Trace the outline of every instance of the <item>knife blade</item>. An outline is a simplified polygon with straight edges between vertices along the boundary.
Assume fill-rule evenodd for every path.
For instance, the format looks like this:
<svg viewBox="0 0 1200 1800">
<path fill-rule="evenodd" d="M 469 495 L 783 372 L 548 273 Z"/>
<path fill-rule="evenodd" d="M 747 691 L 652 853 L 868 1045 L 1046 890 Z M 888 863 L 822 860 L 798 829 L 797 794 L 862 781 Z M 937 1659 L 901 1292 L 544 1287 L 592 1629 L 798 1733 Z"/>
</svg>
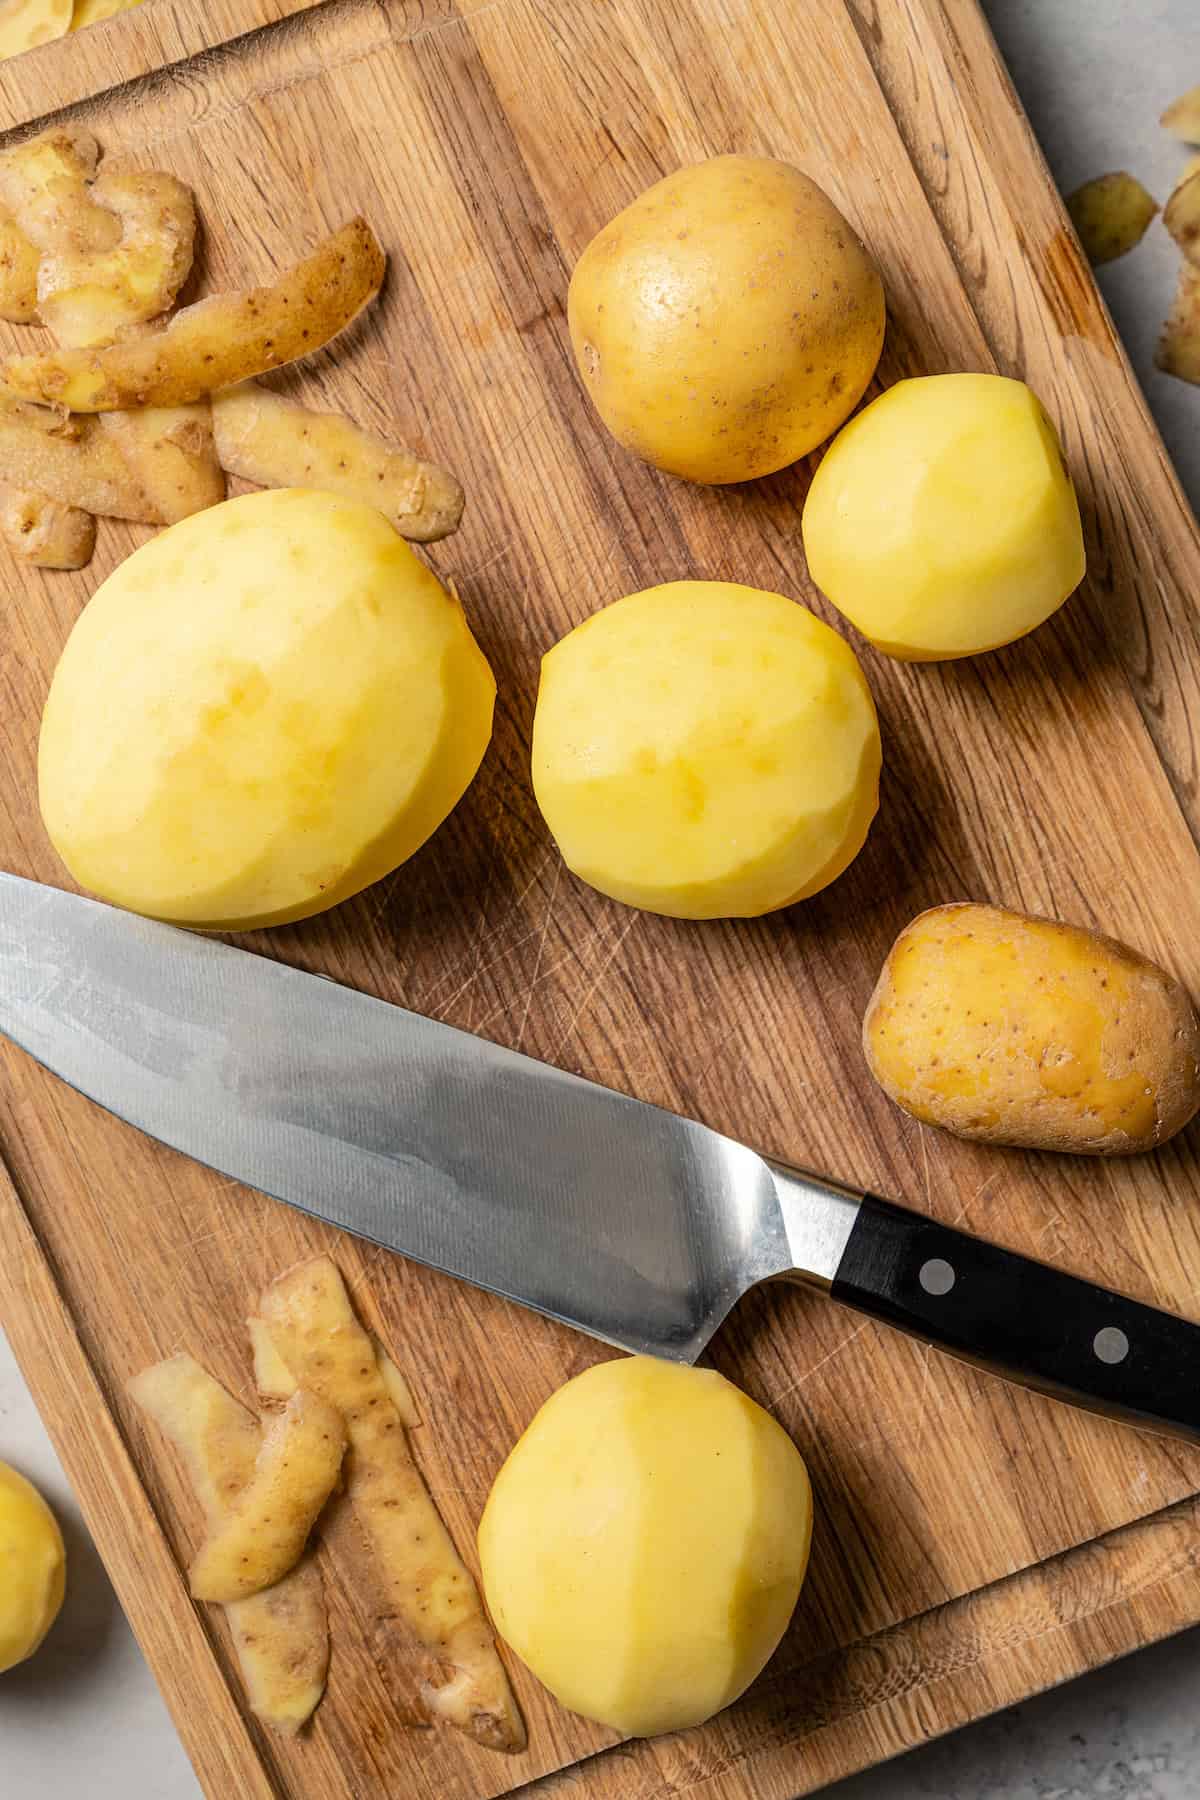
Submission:
<svg viewBox="0 0 1200 1800">
<path fill-rule="evenodd" d="M 1200 1327 L 879 1199 L 768 1159 L 718 1132 L 420 1015 L 235 947 L 0 872 L 0 1031 L 62 1079 L 123 1120 L 208 1166 L 359 1236 L 509 1298 L 626 1350 L 693 1362 L 743 1294 L 772 1278 L 805 1281 L 866 1313 L 1026 1385 L 1186 1437 L 1200 1437 Z"/>
</svg>

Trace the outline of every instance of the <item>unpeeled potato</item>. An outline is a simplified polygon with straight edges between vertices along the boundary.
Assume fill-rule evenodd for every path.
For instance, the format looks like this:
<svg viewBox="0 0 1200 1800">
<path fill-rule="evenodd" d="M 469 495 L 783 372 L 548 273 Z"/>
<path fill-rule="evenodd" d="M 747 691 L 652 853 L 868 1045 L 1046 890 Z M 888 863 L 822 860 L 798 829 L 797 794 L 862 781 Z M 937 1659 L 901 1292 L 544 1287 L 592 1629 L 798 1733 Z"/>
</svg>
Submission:
<svg viewBox="0 0 1200 1800">
<path fill-rule="evenodd" d="M 988 374 L 962 373 L 904 380 L 871 403 L 841 432 L 820 463 L 805 502 L 801 527 L 810 573 L 827 598 L 879 649 L 906 661 L 946 660 L 997 648 L 1025 635 L 1051 616 L 1080 582 L 1086 567 L 1078 505 L 1055 433 L 1039 401 L 1023 382 Z"/>
<path fill-rule="evenodd" d="M 807 1567 L 812 1523 L 811 1490 L 803 1459 L 777 1422 L 718 1373 L 635 1356 L 597 1365 L 560 1388 L 534 1418 L 495 1479 L 479 1529 L 479 1551 L 487 1603 L 501 1637 L 565 1706 L 627 1734 L 647 1736 L 697 1725 L 738 1697 L 771 1657 L 793 1611 Z"/>
<path fill-rule="evenodd" d="M 534 724 L 531 766 L 536 799 L 569 868 L 600 891 L 632 906 L 683 918 L 754 916 L 792 904 L 831 883 L 861 849 L 877 807 L 881 749 L 874 702 L 852 649 L 807 609 L 782 596 L 729 583 L 684 581 L 625 597 L 584 621 L 544 656 Z"/>
<path fill-rule="evenodd" d="M 870 1070 L 893 1100 L 915 1117 L 961 1136 L 998 1144 L 1101 1154 L 1123 1154 L 1152 1148 L 1174 1135 L 1200 1109 L 1200 1022 L 1181 984 L 1134 950 L 1091 931 L 986 905 L 964 903 L 938 907 L 919 916 L 900 934 L 888 956 L 865 1016 L 863 1040 Z"/>
<path fill-rule="evenodd" d="M 303 489 L 282 489 L 238 498 L 185 519 L 136 551 L 98 590 L 71 632 L 45 703 L 39 754 L 40 807 L 51 839 L 78 882 L 118 905 L 178 923 L 223 929 L 282 923 L 326 909 L 398 867 L 433 833 L 471 782 L 489 742 L 495 685 L 458 604 L 380 515 L 362 504 Z"/>
<path fill-rule="evenodd" d="M 722 156 L 676 171 L 641 194 L 591 241 L 575 267 L 568 293 L 569 328 L 582 380 L 600 416 L 618 441 L 644 460 L 675 475 L 710 485 L 745 481 L 785 467 L 820 444 L 847 418 L 871 380 L 882 346 L 885 314 L 882 284 L 874 264 L 849 223 L 815 182 L 788 164 L 763 157 Z"/>
</svg>

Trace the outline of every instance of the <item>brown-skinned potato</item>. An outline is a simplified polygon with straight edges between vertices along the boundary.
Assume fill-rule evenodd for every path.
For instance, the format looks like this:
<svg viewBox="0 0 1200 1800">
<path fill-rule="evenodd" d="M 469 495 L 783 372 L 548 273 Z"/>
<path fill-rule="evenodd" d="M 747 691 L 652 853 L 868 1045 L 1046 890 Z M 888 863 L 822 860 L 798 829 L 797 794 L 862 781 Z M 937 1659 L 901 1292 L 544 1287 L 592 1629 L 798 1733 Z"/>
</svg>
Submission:
<svg viewBox="0 0 1200 1800">
<path fill-rule="evenodd" d="M 1177 1133 L 1200 1108 L 1200 1024 L 1189 996 L 1175 979 L 1138 952 L 1095 931 L 986 905 L 958 903 L 925 911 L 902 932 L 891 949 L 866 1012 L 862 1037 L 870 1072 L 894 1101 L 918 1120 L 982 1142 L 1096 1155 L 1122 1155 L 1154 1148 Z"/>
</svg>

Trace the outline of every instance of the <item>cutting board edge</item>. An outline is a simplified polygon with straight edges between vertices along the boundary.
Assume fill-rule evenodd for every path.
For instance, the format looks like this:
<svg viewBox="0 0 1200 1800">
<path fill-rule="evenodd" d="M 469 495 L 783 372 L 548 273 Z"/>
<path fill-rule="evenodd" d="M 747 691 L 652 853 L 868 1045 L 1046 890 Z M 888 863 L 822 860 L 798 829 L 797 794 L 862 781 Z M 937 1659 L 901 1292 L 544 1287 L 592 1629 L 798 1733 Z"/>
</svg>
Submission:
<svg viewBox="0 0 1200 1800">
<path fill-rule="evenodd" d="M 100 103 L 113 90 L 193 60 L 237 40 L 338 0 L 212 0 L 212 4 L 197 9 L 191 0 L 145 0 L 142 4 L 76 34 L 70 34 L 0 64 L 0 142 L 10 133 L 16 136 L 74 109 Z M 80 52 L 85 43 L 89 53 L 86 59 Z"/>
<path fill-rule="evenodd" d="M 768 1676 L 721 1723 L 729 1751 L 689 1789 L 695 1800 L 721 1796 L 726 1772 L 753 1756 L 756 1781 L 774 1771 L 781 1795 L 799 1796 L 1200 1621 L 1200 1587 L 1192 1580 L 1200 1553 L 1200 1499 L 1197 1495 L 886 1629 L 812 1665 L 813 1690 L 799 1703 Z M 143 1485 L 134 1455 L 116 1422 L 54 1270 L 8 1172 L 0 1164 L 0 1227 L 23 1255 L 0 1260 L 0 1320 L 76 1495 L 95 1543 L 201 1782 L 214 1795 L 236 1774 L 240 1800 L 269 1799 L 280 1792 L 262 1761 L 262 1744 L 232 1692 Z M 564 1790 L 586 1768 L 590 1794 L 622 1800 L 650 1800 L 664 1790 L 654 1741 L 623 1744 L 512 1791 L 542 1799 Z M 1069 1666 L 1040 1671 L 1036 1649 L 1067 1633 L 1079 1639 Z M 1152 1632 L 1134 1615 L 1138 1600 L 1152 1591 L 1167 1595 L 1177 1586 L 1172 1616 L 1156 1613 Z M 808 1762 L 799 1786 L 791 1763 L 803 1745 Z M 144 1578 L 148 1558 L 164 1578 L 150 1589 Z M 767 1750 L 766 1735 L 783 1729 L 785 1738 Z"/>
</svg>

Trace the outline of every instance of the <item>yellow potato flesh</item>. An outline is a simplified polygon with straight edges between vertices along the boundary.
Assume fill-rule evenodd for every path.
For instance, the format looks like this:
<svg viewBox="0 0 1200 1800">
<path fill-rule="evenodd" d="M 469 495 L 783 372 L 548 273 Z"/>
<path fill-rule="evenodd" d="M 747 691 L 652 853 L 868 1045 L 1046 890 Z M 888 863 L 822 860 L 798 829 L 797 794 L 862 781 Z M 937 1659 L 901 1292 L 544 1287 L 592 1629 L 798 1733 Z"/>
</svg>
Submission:
<svg viewBox="0 0 1200 1800">
<path fill-rule="evenodd" d="M 678 582 L 626 597 L 583 622 L 543 659 L 533 736 L 533 779 L 537 800 L 569 868 L 597 889 L 627 904 L 682 918 L 756 916 L 814 893 L 839 875 L 861 848 L 876 810 L 881 751 L 874 704 L 850 646 L 806 609 L 778 595 L 724 583 Z"/>
<path fill-rule="evenodd" d="M 0 61 L 61 37 L 69 30 L 72 16 L 72 0 L 0 0 Z"/>
<path fill-rule="evenodd" d="M 473 778 L 490 737 L 495 682 L 457 604 L 380 515 L 360 504 L 297 488 L 242 497 L 189 518 L 142 547 L 103 584 L 75 625 L 56 672 L 43 718 L 38 770 L 43 818 L 59 854 L 80 884 L 131 910 L 193 926 L 236 928 L 283 922 L 324 910 L 396 868 L 436 830 Z"/>
<path fill-rule="evenodd" d="M 61 1608 L 65 1587 L 65 1552 L 60 1529 L 48 1506 L 31 1483 L 7 1465 L 0 1463 L 0 1674 L 28 1658 L 37 1650 Z"/>
<path fill-rule="evenodd" d="M 905 660 L 947 660 L 999 647 L 1033 630 L 1055 612 L 1084 576 L 1085 558 L 1077 501 L 1053 429 L 1035 396 L 1023 383 L 992 375 L 960 374 L 903 380 L 875 401 L 843 430 L 825 455 L 810 488 L 803 514 L 804 545 L 812 578 L 838 609 L 879 649 Z"/>
<path fill-rule="evenodd" d="M 1151 1148 L 1176 1133 L 1200 1107 L 1200 1026 L 1184 989 L 1161 969 L 1117 942 L 1080 928 L 976 903 L 941 906 L 921 915 L 900 934 L 886 962 L 864 1020 L 864 1048 L 871 1071 L 892 1099 L 920 1121 L 988 1142 L 1091 1154 L 1118 1154 Z"/>
<path fill-rule="evenodd" d="M 716 484 L 748 480 L 785 467 L 826 439 L 848 416 L 871 380 L 884 338 L 884 296 L 877 269 L 851 227 L 821 189 L 797 169 L 766 157 L 722 156 L 675 172 L 643 193 L 591 241 L 573 273 L 568 296 L 569 326 L 580 374 L 598 413 L 618 441 L 650 464 L 697 482 Z"/>
<path fill-rule="evenodd" d="M 630 1735 L 647 1736 L 697 1725 L 733 1701 L 763 1668 L 787 1626 L 806 1572 L 813 1514 L 806 1465 L 778 1423 L 718 1374 L 641 1357 L 600 1364 L 565 1385 L 539 1412 L 498 1474 L 479 1527 L 479 1549 L 487 1603 L 501 1636 L 565 1706 Z"/>
</svg>

